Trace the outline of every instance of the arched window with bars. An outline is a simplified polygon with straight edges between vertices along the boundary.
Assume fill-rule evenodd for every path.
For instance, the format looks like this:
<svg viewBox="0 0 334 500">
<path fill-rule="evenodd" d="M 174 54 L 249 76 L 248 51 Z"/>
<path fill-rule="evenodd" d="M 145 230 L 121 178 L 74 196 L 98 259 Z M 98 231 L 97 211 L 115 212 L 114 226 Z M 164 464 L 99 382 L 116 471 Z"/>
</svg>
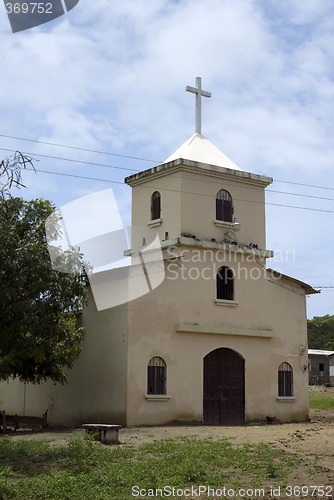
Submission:
<svg viewBox="0 0 334 500">
<path fill-rule="evenodd" d="M 147 377 L 147 395 L 166 395 L 166 369 L 167 369 L 165 361 L 159 356 L 155 356 L 150 360 L 148 364 Z"/>
<path fill-rule="evenodd" d="M 232 198 L 229 192 L 223 189 L 221 189 L 216 196 L 216 220 L 220 221 L 229 222 L 233 222 L 233 205 Z"/>
<path fill-rule="evenodd" d="M 234 300 L 234 274 L 233 270 L 226 266 L 222 266 L 218 271 L 216 277 L 217 299 L 230 300 Z"/>
<path fill-rule="evenodd" d="M 278 397 L 289 397 L 293 396 L 293 370 L 290 364 L 286 362 L 280 364 L 278 371 Z"/>
<path fill-rule="evenodd" d="M 161 196 L 159 192 L 157 191 L 156 191 L 152 194 L 151 199 L 151 220 L 153 220 L 160 219 L 161 213 Z"/>
</svg>

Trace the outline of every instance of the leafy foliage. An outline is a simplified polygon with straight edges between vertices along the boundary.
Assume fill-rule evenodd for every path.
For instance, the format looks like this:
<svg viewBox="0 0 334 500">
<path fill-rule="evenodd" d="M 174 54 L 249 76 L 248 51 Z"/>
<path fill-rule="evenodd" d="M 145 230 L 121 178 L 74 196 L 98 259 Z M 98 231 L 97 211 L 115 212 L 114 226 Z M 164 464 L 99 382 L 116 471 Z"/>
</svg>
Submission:
<svg viewBox="0 0 334 500">
<path fill-rule="evenodd" d="M 321 317 L 315 317 L 311 320 L 308 320 L 308 340 L 309 348 L 315 349 L 334 350 L 334 316 L 326 315 Z"/>
<path fill-rule="evenodd" d="M 83 307 L 87 300 L 86 277 L 77 273 L 60 273 L 53 269 L 48 251 L 45 232 L 45 220 L 55 209 L 51 202 L 38 199 L 29 202 L 19 198 L 4 198 L 0 196 L 0 376 L 0 380 L 16 377 L 23 381 L 35 383 L 48 379 L 58 382 L 64 382 L 67 375 L 64 368 L 70 368 L 79 355 L 85 330 L 78 326 L 76 313 Z M 71 250 L 62 256 L 63 260 L 76 258 L 80 260 L 80 255 Z"/>
</svg>

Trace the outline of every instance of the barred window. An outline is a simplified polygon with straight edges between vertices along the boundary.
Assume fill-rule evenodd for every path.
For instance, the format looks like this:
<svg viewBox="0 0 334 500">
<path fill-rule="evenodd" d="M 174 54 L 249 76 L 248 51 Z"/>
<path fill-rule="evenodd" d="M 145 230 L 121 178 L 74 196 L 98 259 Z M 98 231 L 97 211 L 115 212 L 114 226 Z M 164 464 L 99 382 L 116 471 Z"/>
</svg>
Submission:
<svg viewBox="0 0 334 500">
<path fill-rule="evenodd" d="M 286 397 L 293 396 L 293 370 L 290 364 L 284 361 L 279 367 L 278 372 L 278 396 Z"/>
<path fill-rule="evenodd" d="M 217 294 L 217 299 L 234 300 L 234 275 L 233 270 L 225 266 L 223 266 L 218 270 L 216 278 Z"/>
<path fill-rule="evenodd" d="M 233 222 L 233 207 L 232 198 L 229 192 L 223 189 L 217 193 L 216 198 L 216 220 L 220 221 L 229 222 Z"/>
<path fill-rule="evenodd" d="M 159 219 L 161 215 L 161 197 L 159 192 L 157 191 L 156 191 L 152 194 L 151 199 L 151 220 Z"/>
<path fill-rule="evenodd" d="M 160 357 L 156 356 L 150 359 L 148 364 L 147 381 L 147 394 L 152 395 L 166 395 L 166 362 Z"/>
</svg>

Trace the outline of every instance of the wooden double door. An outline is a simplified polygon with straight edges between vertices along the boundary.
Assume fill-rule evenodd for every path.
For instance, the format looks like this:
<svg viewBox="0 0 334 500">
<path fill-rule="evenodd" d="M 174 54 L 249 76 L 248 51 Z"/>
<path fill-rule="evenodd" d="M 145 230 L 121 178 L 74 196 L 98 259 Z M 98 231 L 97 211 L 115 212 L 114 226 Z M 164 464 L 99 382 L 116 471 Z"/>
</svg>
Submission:
<svg viewBox="0 0 334 500">
<path fill-rule="evenodd" d="M 203 423 L 207 425 L 243 425 L 245 422 L 245 373 L 244 360 L 238 353 L 227 348 L 219 348 L 207 354 L 204 358 L 204 376 L 203 399 Z"/>
</svg>

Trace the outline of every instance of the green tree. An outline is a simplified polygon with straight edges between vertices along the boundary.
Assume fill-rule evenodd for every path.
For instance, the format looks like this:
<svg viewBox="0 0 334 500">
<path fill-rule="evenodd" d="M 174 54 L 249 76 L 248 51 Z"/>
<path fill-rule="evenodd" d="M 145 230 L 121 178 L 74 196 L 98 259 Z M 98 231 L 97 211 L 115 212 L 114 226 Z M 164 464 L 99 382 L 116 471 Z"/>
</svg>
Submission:
<svg viewBox="0 0 334 500">
<path fill-rule="evenodd" d="M 77 314 L 83 307 L 87 300 L 86 276 L 77 272 L 67 273 L 59 273 L 52 266 L 48 250 L 45 231 L 45 220 L 55 209 L 51 202 L 38 199 L 30 201 L 11 197 L 6 198 L 2 195 L 0 199 L 0 380 L 16 377 L 23 381 L 35 383 L 50 379 L 56 382 L 65 383 L 67 376 L 66 369 L 71 368 L 79 355 L 85 331 L 78 325 Z M 64 263 L 71 261 L 82 268 L 81 256 L 77 252 L 70 250 L 64 254 L 59 251 L 59 259 L 63 259 Z M 57 224 L 54 224 L 54 236 L 57 237 Z"/>
<path fill-rule="evenodd" d="M 332 341 L 328 341 L 325 346 L 326 351 L 327 350 L 334 351 L 334 340 Z"/>
<path fill-rule="evenodd" d="M 308 320 L 308 340 L 309 348 L 315 349 L 334 350 L 334 316 L 326 315 L 321 317 L 315 317 L 311 320 Z"/>
</svg>

